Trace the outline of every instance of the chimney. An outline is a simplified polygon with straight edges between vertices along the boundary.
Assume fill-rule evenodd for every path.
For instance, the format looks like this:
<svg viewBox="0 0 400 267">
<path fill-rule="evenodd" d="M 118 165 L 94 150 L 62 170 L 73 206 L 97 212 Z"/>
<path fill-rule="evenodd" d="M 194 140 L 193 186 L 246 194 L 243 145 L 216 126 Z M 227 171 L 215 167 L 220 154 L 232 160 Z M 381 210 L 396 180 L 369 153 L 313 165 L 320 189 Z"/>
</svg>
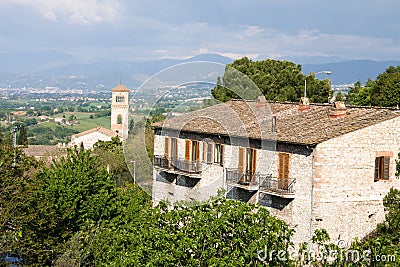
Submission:
<svg viewBox="0 0 400 267">
<path fill-rule="evenodd" d="M 260 108 L 265 107 L 266 103 L 266 99 L 264 95 L 260 95 L 259 97 L 258 95 L 257 101 L 256 108 Z"/>
<path fill-rule="evenodd" d="M 340 101 L 338 101 L 334 103 L 334 104 L 331 108 L 330 113 L 330 117 L 332 118 L 336 118 L 344 116 L 347 114 L 347 109 L 344 103 Z"/>
<path fill-rule="evenodd" d="M 276 131 L 276 117 L 274 114 L 271 118 L 271 130 L 274 134 Z"/>
<path fill-rule="evenodd" d="M 299 106 L 299 111 L 303 111 L 311 109 L 310 108 L 310 104 L 308 98 L 304 97 L 301 97 L 301 100 Z"/>
</svg>

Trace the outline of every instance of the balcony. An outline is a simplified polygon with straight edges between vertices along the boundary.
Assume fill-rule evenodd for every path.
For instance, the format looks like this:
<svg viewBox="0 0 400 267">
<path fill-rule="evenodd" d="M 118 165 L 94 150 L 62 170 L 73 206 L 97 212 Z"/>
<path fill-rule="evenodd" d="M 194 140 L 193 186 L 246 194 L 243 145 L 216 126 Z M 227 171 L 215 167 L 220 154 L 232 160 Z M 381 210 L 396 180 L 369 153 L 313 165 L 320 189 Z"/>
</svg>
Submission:
<svg viewBox="0 0 400 267">
<path fill-rule="evenodd" d="M 166 169 L 169 169 L 170 167 L 170 163 L 169 159 L 168 159 L 163 156 L 154 156 L 154 166 Z"/>
<path fill-rule="evenodd" d="M 250 171 L 242 171 L 238 169 L 226 169 L 226 184 L 241 188 L 246 190 L 253 191 L 258 190 L 259 184 L 259 177 L 260 177 L 258 173 L 254 173 Z"/>
<path fill-rule="evenodd" d="M 267 193 L 271 193 L 279 196 L 285 198 L 293 198 L 294 196 L 294 187 L 296 179 L 279 179 L 270 175 L 266 175 L 268 176 L 264 176 L 260 177 L 259 191 Z"/>
<path fill-rule="evenodd" d="M 176 173 L 189 174 L 195 174 L 199 175 L 205 169 L 208 164 L 204 162 L 200 161 L 193 161 L 185 159 L 177 158 L 168 159 L 163 156 L 162 156 L 156 155 L 158 156 L 154 156 L 154 166 L 160 168 Z"/>
</svg>

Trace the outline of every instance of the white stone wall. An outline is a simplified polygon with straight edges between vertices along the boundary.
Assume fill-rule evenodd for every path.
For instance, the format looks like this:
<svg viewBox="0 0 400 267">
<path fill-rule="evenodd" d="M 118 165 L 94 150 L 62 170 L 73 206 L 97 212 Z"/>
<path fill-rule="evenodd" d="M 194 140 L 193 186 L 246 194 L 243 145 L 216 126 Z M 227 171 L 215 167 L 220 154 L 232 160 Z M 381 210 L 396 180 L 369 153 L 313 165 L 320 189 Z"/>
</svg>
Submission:
<svg viewBox="0 0 400 267">
<path fill-rule="evenodd" d="M 162 170 L 154 168 L 153 199 L 156 204 L 161 200 L 168 200 L 171 202 L 182 200 L 188 201 L 195 200 L 206 200 L 213 196 L 217 195 L 218 190 L 224 187 L 224 168 L 218 164 L 210 164 L 202 171 L 201 175 L 192 175 L 193 179 L 198 179 L 197 183 L 194 187 L 178 186 L 176 179 L 170 183 L 163 181 L 157 181 L 157 177 Z M 155 135 L 154 142 L 154 155 L 164 155 L 165 136 Z M 183 159 L 185 156 L 185 139 L 178 138 L 178 157 Z M 200 152 L 203 156 L 203 144 L 201 141 L 200 148 Z M 181 172 L 177 172 L 177 174 Z"/>
<path fill-rule="evenodd" d="M 99 132 L 93 132 L 86 135 L 76 138 L 72 139 L 70 145 L 73 146 L 75 145 L 79 147 L 83 141 L 84 148 L 87 149 L 92 149 L 94 144 L 100 140 L 105 141 L 111 141 L 111 137 L 110 137 Z"/>
<path fill-rule="evenodd" d="M 400 118 L 395 118 L 327 141 L 318 145 L 316 149 L 315 172 L 315 195 L 314 228 L 325 228 L 330 233 L 332 240 L 342 239 L 350 242 L 355 237 L 362 238 L 370 232 L 375 229 L 377 223 L 384 220 L 383 198 L 392 187 L 400 188 L 399 180 L 395 176 L 396 161 L 400 146 Z M 375 157 L 383 153 L 390 156 L 390 181 L 380 181 L 374 182 Z"/>
</svg>

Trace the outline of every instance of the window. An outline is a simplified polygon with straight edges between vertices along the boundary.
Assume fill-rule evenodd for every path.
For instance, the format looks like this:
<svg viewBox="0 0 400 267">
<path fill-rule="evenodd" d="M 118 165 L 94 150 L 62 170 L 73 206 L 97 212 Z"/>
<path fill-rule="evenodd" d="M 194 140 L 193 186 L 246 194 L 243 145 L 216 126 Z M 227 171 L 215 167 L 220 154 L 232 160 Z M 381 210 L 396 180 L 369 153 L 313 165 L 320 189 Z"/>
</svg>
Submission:
<svg viewBox="0 0 400 267">
<path fill-rule="evenodd" d="M 198 141 L 192 141 L 192 149 L 191 147 L 192 151 L 191 154 L 192 156 L 191 158 L 194 162 L 196 159 L 196 161 L 200 160 L 200 142 Z"/>
<path fill-rule="evenodd" d="M 213 152 L 214 148 L 214 143 L 210 142 L 203 142 L 203 161 L 208 164 L 212 164 L 214 162 L 213 158 L 214 154 Z"/>
<path fill-rule="evenodd" d="M 117 103 L 121 103 L 124 102 L 124 96 L 116 96 L 116 101 Z"/>
<path fill-rule="evenodd" d="M 174 159 L 178 158 L 178 145 L 177 138 L 171 138 L 171 157 Z"/>
<path fill-rule="evenodd" d="M 278 188 L 281 189 L 287 190 L 289 185 L 289 154 L 287 153 L 279 153 L 278 156 Z"/>
<path fill-rule="evenodd" d="M 375 172 L 374 179 L 375 181 L 380 180 L 388 180 L 389 178 L 389 171 L 390 161 L 390 157 L 381 156 L 375 158 Z"/>
<path fill-rule="evenodd" d="M 122 120 L 122 115 L 118 115 L 117 118 L 117 124 L 122 124 L 123 118 Z"/>
<path fill-rule="evenodd" d="M 214 149 L 214 163 L 219 163 L 222 167 L 223 165 L 223 145 L 221 144 L 215 144 Z"/>
</svg>

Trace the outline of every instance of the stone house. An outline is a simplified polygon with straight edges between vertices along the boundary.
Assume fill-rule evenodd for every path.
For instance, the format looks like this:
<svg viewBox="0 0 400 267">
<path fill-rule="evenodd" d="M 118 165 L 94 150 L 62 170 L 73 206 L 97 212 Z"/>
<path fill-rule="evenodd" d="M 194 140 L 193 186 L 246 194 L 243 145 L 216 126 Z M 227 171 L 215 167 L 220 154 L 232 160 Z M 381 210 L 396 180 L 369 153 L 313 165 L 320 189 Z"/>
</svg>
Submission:
<svg viewBox="0 0 400 267">
<path fill-rule="evenodd" d="M 105 141 L 111 141 L 112 137 L 119 136 L 120 136 L 118 133 L 108 129 L 101 127 L 97 127 L 71 136 L 71 141 L 68 146 L 75 146 L 75 145 L 79 147 L 83 146 L 86 149 L 92 149 L 94 144 L 100 140 Z"/>
<path fill-rule="evenodd" d="M 332 240 L 345 240 L 350 242 L 354 237 L 362 238 L 372 231 L 378 222 L 384 221 L 383 198 L 391 188 L 400 188 L 400 182 L 395 175 L 396 163 L 400 146 L 400 112 L 394 109 L 373 107 L 347 107 L 339 102 L 332 104 L 309 104 L 305 98 L 301 103 L 287 103 L 267 102 L 264 97 L 254 101 L 235 100 L 202 109 L 155 124 L 153 197 L 156 202 L 165 199 L 173 202 L 179 200 L 204 200 L 216 194 L 220 188 L 226 189 L 226 197 L 253 203 L 257 203 L 269 209 L 273 215 L 285 221 L 296 230 L 295 243 L 308 241 L 316 228 L 328 230 Z"/>
</svg>

